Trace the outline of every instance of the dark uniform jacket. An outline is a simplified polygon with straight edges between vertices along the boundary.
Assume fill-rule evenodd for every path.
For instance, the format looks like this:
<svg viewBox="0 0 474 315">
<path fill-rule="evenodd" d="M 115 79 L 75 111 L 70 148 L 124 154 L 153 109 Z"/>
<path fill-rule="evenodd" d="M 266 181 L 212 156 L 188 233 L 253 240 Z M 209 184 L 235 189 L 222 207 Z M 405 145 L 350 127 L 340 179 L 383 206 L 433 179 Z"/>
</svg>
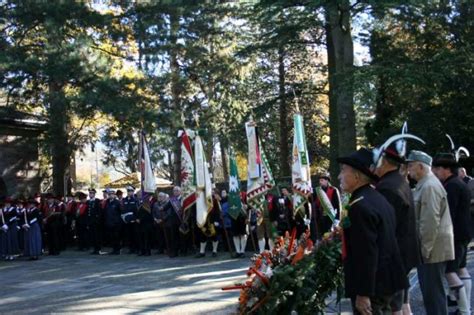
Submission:
<svg viewBox="0 0 474 315">
<path fill-rule="evenodd" d="M 345 295 L 354 299 L 356 295 L 373 297 L 390 295 L 408 286 L 406 275 L 400 255 L 395 235 L 396 220 L 393 208 L 381 194 L 367 184 L 353 192 L 350 202 L 362 197 L 364 198 L 353 204 L 348 211 L 348 223 L 344 230 L 344 235 L 347 255 L 344 262 L 345 280 Z"/>
<path fill-rule="evenodd" d="M 121 213 L 121 205 L 119 200 L 115 199 L 111 200 L 109 199 L 106 205 L 104 214 L 105 216 L 105 225 L 109 227 L 111 227 L 120 226 L 122 222 Z"/>
<path fill-rule="evenodd" d="M 147 228 L 152 228 L 154 220 L 153 219 L 152 211 L 150 208 L 146 209 L 145 207 L 147 206 L 143 205 L 138 209 L 137 214 L 137 218 L 139 219 L 140 223 L 140 227 Z"/>
<path fill-rule="evenodd" d="M 163 211 L 165 212 L 163 219 L 165 223 L 165 225 L 169 227 L 174 226 L 179 226 L 181 223 L 181 219 L 176 211 L 180 212 L 181 210 L 181 198 L 177 199 L 175 197 L 171 197 L 167 204 L 165 206 Z M 174 202 L 174 207 L 173 205 Z"/>
<path fill-rule="evenodd" d="M 95 224 L 99 224 L 102 218 L 102 213 L 101 200 L 96 198 L 92 199 L 89 199 L 87 202 L 88 206 L 87 213 L 88 220 L 88 224 L 94 225 Z"/>
<path fill-rule="evenodd" d="M 446 190 L 451 217 L 453 224 L 454 238 L 455 242 L 464 241 L 471 241 L 471 229 L 470 206 L 471 194 L 468 187 L 458 176 L 453 175 L 445 180 L 443 184 Z"/>
<path fill-rule="evenodd" d="M 139 204 L 138 200 L 134 197 L 128 197 L 128 196 L 122 199 L 122 215 L 127 223 L 129 223 L 135 220 L 138 212 Z"/>
<path fill-rule="evenodd" d="M 292 219 L 293 215 L 292 202 L 290 198 L 282 195 L 279 197 L 274 197 L 272 200 L 273 204 L 272 207 L 272 211 L 270 211 L 270 220 L 273 222 L 277 222 L 277 228 L 280 233 L 282 233 L 286 231 L 290 231 L 291 227 Z"/>
<path fill-rule="evenodd" d="M 407 273 L 413 268 L 421 264 L 421 254 L 419 244 L 419 239 L 417 234 L 414 201 L 412 193 L 408 183 L 399 172 L 396 170 L 387 173 L 381 177 L 375 189 L 382 194 L 392 206 L 395 210 L 396 224 L 396 236 L 400 252 L 405 269 Z"/>
</svg>

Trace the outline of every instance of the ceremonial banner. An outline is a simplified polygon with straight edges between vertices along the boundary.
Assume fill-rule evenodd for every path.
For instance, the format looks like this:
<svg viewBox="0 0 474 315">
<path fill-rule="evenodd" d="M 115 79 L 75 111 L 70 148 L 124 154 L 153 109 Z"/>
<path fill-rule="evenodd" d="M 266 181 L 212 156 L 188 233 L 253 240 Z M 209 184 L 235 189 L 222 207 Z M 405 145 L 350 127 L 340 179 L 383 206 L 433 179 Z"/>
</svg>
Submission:
<svg viewBox="0 0 474 315">
<path fill-rule="evenodd" d="M 294 114 L 294 138 L 292 156 L 292 177 L 293 199 L 293 204 L 294 214 L 303 209 L 305 204 L 308 202 L 308 198 L 312 191 L 310 172 L 310 167 L 308 154 L 304 130 L 303 119 L 301 114 Z"/>
<path fill-rule="evenodd" d="M 205 156 L 202 141 L 200 136 L 196 133 L 195 146 L 195 164 L 196 186 L 196 218 L 197 224 L 200 228 L 205 225 L 208 213 L 212 208 L 212 185 L 208 165 Z"/>
<path fill-rule="evenodd" d="M 179 130 L 178 136 L 181 140 L 181 171 L 180 175 L 181 185 L 182 190 L 183 202 L 182 206 L 184 212 L 196 203 L 196 192 L 195 173 L 193 155 L 190 138 L 194 136 L 193 132 L 189 130 Z"/>
<path fill-rule="evenodd" d="M 230 164 L 229 187 L 229 208 L 228 213 L 235 221 L 242 212 L 242 204 L 240 196 L 239 180 L 238 169 L 236 160 L 235 155 L 233 151 L 231 151 L 230 158 Z"/>
<path fill-rule="evenodd" d="M 247 204 L 251 207 L 263 214 L 265 203 L 265 198 L 264 194 L 267 190 L 263 174 L 263 168 L 261 154 L 260 156 L 261 151 L 256 124 L 252 121 L 250 121 L 245 124 L 248 143 L 248 169 L 247 192 Z"/>
<path fill-rule="evenodd" d="M 140 177 L 142 196 L 143 200 L 145 193 L 154 193 L 156 188 L 155 177 L 151 165 L 149 154 L 148 147 L 143 130 L 140 134 L 140 151 L 139 163 L 140 167 Z"/>
</svg>

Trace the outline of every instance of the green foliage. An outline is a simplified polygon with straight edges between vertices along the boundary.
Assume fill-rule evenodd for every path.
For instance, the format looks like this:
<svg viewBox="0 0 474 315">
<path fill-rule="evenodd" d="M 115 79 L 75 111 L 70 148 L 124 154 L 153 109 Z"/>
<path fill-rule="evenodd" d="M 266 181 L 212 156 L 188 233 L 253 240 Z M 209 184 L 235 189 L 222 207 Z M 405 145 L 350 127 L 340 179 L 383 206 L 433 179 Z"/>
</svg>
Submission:
<svg viewBox="0 0 474 315">
<path fill-rule="evenodd" d="M 300 314 L 324 314 L 327 304 L 327 299 L 336 290 L 338 294 L 338 299 L 342 297 L 343 279 L 343 275 L 341 259 L 341 243 L 339 239 L 335 239 L 330 241 L 325 241 L 311 254 L 306 256 L 295 265 L 287 264 L 275 268 L 271 279 L 270 286 L 267 293 L 269 298 L 258 310 L 258 314 L 290 314 L 293 310 Z"/>
<path fill-rule="evenodd" d="M 427 146 L 421 148 L 432 154 L 442 151 L 446 152 L 450 149 L 449 143 L 443 134 L 448 133 L 454 138 L 456 143 L 467 146 L 470 150 L 474 149 L 473 135 L 474 101 L 470 94 L 474 87 L 473 73 L 474 67 L 474 25 L 472 21 L 473 7 L 464 1 L 441 2 L 429 1 L 410 5 L 400 5 L 393 9 L 388 9 L 379 13 L 376 18 L 370 40 L 370 47 L 373 60 L 367 70 L 367 80 L 376 87 L 377 92 L 375 101 L 376 119 L 367 125 L 367 135 L 370 142 L 377 145 L 390 134 L 398 131 L 404 121 L 408 120 L 409 130 L 427 141 Z"/>
</svg>

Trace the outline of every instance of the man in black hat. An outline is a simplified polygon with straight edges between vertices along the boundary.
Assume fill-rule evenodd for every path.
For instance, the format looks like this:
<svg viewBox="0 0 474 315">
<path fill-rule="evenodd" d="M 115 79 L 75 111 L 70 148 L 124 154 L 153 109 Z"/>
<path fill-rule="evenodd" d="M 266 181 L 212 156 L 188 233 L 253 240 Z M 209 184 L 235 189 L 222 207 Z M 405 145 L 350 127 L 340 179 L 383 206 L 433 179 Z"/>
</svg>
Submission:
<svg viewBox="0 0 474 315">
<path fill-rule="evenodd" d="M 273 225 L 276 229 L 278 236 L 284 236 L 286 232 L 291 232 L 291 226 L 293 214 L 292 202 L 290 192 L 286 186 L 281 186 L 281 195 L 277 198 L 273 198 L 273 206 L 272 210 L 269 215 Z M 265 239 L 262 241 L 259 239 L 260 252 L 263 252 L 265 243 Z M 268 233 L 269 242 L 273 242 L 273 238 L 269 230 Z"/>
<path fill-rule="evenodd" d="M 447 262 L 446 275 L 451 292 L 450 297 L 457 299 L 459 310 L 461 314 L 470 314 L 471 277 L 466 267 L 466 261 L 468 245 L 471 239 L 471 230 L 470 205 L 471 195 L 468 187 L 457 175 L 459 165 L 454 154 L 448 153 L 440 153 L 435 156 L 433 162 L 433 172 L 443 184 L 446 191 L 453 226 L 454 240 L 455 260 Z"/>
<path fill-rule="evenodd" d="M 101 200 L 96 197 L 96 190 L 92 187 L 89 191 L 89 198 L 87 202 L 87 227 L 90 234 L 90 239 L 93 250 L 91 254 L 96 255 L 100 255 L 101 245 L 101 229 L 103 218 L 103 213 L 101 205 Z"/>
<path fill-rule="evenodd" d="M 131 186 L 127 186 L 127 196 L 121 200 L 122 208 L 122 218 L 124 222 L 123 227 L 122 238 L 123 244 L 128 244 L 129 250 L 129 254 L 137 253 L 138 249 L 138 245 L 137 240 L 138 233 L 136 221 L 139 206 L 139 202 L 134 195 L 135 189 Z"/>
<path fill-rule="evenodd" d="M 50 255 L 59 255 L 61 247 L 61 231 L 63 223 L 63 208 L 61 207 L 53 194 L 50 193 L 46 195 L 47 202 L 44 208 L 43 218 L 43 225 L 44 225 L 47 237 L 48 253 Z"/>
<path fill-rule="evenodd" d="M 122 222 L 121 213 L 121 205 L 116 196 L 114 190 L 108 190 L 108 201 L 107 201 L 104 213 L 105 219 L 105 227 L 108 232 L 109 239 L 112 245 L 113 251 L 109 254 L 115 255 L 119 255 L 121 247 L 120 242 L 120 234 Z"/>
<path fill-rule="evenodd" d="M 322 237 L 325 233 L 330 231 L 333 225 L 333 220 L 331 219 L 332 215 L 336 221 L 339 217 L 340 200 L 338 189 L 330 184 L 331 181 L 329 172 L 324 171 L 319 176 L 319 187 L 315 188 L 313 208 L 311 222 L 311 236 L 314 242 L 318 238 Z M 326 204 L 328 200 L 330 204 Z"/>
<path fill-rule="evenodd" d="M 405 163 L 405 157 L 403 153 L 398 150 L 395 141 L 381 154 L 381 161 L 376 165 L 375 174 L 381 178 L 377 183 L 376 190 L 382 194 L 393 207 L 395 211 L 396 221 L 396 236 L 402 259 L 407 276 L 411 269 L 421 264 L 420 248 L 416 230 L 416 222 L 413 196 L 408 181 L 401 175 L 400 170 L 401 165 Z M 391 303 L 393 313 L 402 311 L 402 306 L 407 314 L 411 313 L 408 295 L 408 287 L 396 294 Z"/>
<path fill-rule="evenodd" d="M 380 314 L 391 311 L 390 302 L 395 293 L 407 287 L 407 282 L 395 235 L 396 222 L 394 209 L 381 194 L 372 188 L 371 184 L 379 178 L 370 171 L 373 164 L 373 156 L 371 151 L 362 148 L 346 157 L 339 158 L 338 162 L 342 164 L 339 178 L 342 190 L 351 194 L 347 213 L 342 220 L 344 235 L 343 261 L 345 274 L 345 290 L 346 296 L 351 298 L 354 314 Z"/>
<path fill-rule="evenodd" d="M 89 245 L 88 216 L 87 214 L 88 210 L 87 195 L 79 191 L 76 195 L 79 201 L 80 202 L 76 205 L 75 214 L 75 224 L 77 236 L 78 246 L 78 251 L 84 251 L 88 249 Z"/>
</svg>

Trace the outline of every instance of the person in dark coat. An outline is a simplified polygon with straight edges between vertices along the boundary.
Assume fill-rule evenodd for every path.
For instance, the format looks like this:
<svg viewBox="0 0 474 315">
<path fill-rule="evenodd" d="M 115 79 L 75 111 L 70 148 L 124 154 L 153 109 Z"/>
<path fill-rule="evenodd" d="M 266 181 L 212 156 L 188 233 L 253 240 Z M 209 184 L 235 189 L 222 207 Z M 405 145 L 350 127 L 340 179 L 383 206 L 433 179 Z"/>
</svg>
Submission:
<svg viewBox="0 0 474 315">
<path fill-rule="evenodd" d="M 94 251 L 90 253 L 94 255 L 99 255 L 100 253 L 102 241 L 101 235 L 103 223 L 103 210 L 101 204 L 101 200 L 95 197 L 97 191 L 93 188 L 90 188 L 88 192 L 89 192 L 89 198 L 87 201 L 87 226 L 89 234 L 89 238 Z"/>
<path fill-rule="evenodd" d="M 25 257 L 29 257 L 30 260 L 38 260 L 40 255 L 42 254 L 42 241 L 40 225 L 41 219 L 41 213 L 37 207 L 38 205 L 37 200 L 30 198 L 27 203 L 27 207 L 24 209 L 24 213 L 19 215 L 22 220 L 22 227 L 24 231 L 24 251 L 23 253 Z"/>
<path fill-rule="evenodd" d="M 46 234 L 47 239 L 48 253 L 50 255 L 59 255 L 61 246 L 61 235 L 63 224 L 63 208 L 59 204 L 53 195 L 50 193 L 46 195 L 47 201 L 43 209 L 43 223 Z"/>
<path fill-rule="evenodd" d="M 4 208 L 0 210 L 3 211 L 3 220 L 4 226 L 8 226 L 5 231 L 4 242 L 4 254 L 6 260 L 14 260 L 15 256 L 19 254 L 18 233 L 18 212 L 16 207 L 12 198 L 8 197 L 4 203 Z"/>
<path fill-rule="evenodd" d="M 134 195 L 135 189 L 131 186 L 127 186 L 127 196 L 121 200 L 122 208 L 122 216 L 124 224 L 122 226 L 123 230 L 121 234 L 123 238 L 123 245 L 128 244 L 129 250 L 129 254 L 136 253 L 138 249 L 137 234 L 138 234 L 137 229 L 136 219 L 137 213 L 139 206 L 139 201 Z"/>
<path fill-rule="evenodd" d="M 165 226 L 166 236 L 169 243 L 170 249 L 168 254 L 171 259 L 178 256 L 180 245 L 180 237 L 179 226 L 180 228 L 183 213 L 182 212 L 182 204 L 181 189 L 178 185 L 173 188 L 173 195 L 165 206 L 163 211 L 165 212 L 163 219 Z"/>
<path fill-rule="evenodd" d="M 398 151 L 395 142 L 384 151 L 379 162 L 374 173 L 381 178 L 377 183 L 376 190 L 382 194 L 392 206 L 395 210 L 396 224 L 396 237 L 407 278 L 411 269 L 415 268 L 421 264 L 421 257 L 418 237 L 416 230 L 416 221 L 413 195 L 408 182 L 400 172 L 400 167 L 405 161 L 404 153 Z M 403 308 L 404 313 L 411 313 L 408 294 L 410 288 L 406 288 L 395 295 L 391 303 L 392 312 L 400 312 Z"/>
<path fill-rule="evenodd" d="M 151 256 L 151 248 L 153 225 L 153 221 L 154 223 L 150 202 L 151 196 L 144 198 L 142 205 L 139 208 L 137 212 L 137 219 L 136 219 L 138 234 L 139 256 Z"/>
<path fill-rule="evenodd" d="M 109 190 L 108 193 L 108 201 L 107 201 L 104 213 L 105 219 L 105 228 L 108 233 L 113 250 L 110 254 L 115 255 L 119 255 L 121 247 L 120 242 L 121 241 L 120 234 L 122 222 L 121 211 L 121 205 L 116 196 L 114 190 Z"/>
<path fill-rule="evenodd" d="M 457 169 L 459 165 L 455 155 L 450 153 L 438 153 L 433 160 L 433 172 L 443 184 L 446 191 L 453 226 L 455 259 L 447 263 L 446 272 L 446 276 L 450 290 L 450 300 L 457 300 L 458 307 L 461 314 L 470 314 L 471 282 L 471 278 L 466 266 L 468 246 L 472 237 L 471 234 L 471 226 L 470 207 L 471 195 L 470 190 L 464 181 L 457 176 Z"/>
<path fill-rule="evenodd" d="M 270 219 L 273 225 L 276 229 L 279 236 L 284 236 L 287 231 L 290 232 L 293 213 L 293 208 L 292 203 L 291 196 L 287 187 L 281 187 L 281 195 L 272 199 L 272 210 L 270 213 Z"/>
<path fill-rule="evenodd" d="M 77 194 L 79 200 L 79 204 L 76 205 L 75 214 L 75 225 L 77 234 L 78 248 L 79 251 L 86 251 L 89 247 L 89 223 L 88 210 L 87 195 L 81 192 Z"/>
<path fill-rule="evenodd" d="M 324 171 L 319 177 L 319 188 L 317 187 L 315 192 L 313 195 L 313 201 L 314 199 L 311 215 L 311 238 L 315 243 L 317 238 L 321 238 L 325 233 L 330 232 L 334 223 L 331 219 L 330 214 L 323 208 L 324 201 L 321 201 L 321 196 L 317 193 L 317 189 L 321 188 L 321 193 L 324 193 L 331 204 L 331 206 L 334 211 L 335 220 L 339 219 L 340 211 L 340 201 L 339 192 L 337 188 L 331 185 L 330 173 Z"/>
<path fill-rule="evenodd" d="M 344 244 L 342 252 L 345 278 L 345 293 L 347 297 L 351 298 L 354 314 L 374 314 L 391 313 L 390 302 L 395 293 L 407 287 L 407 279 L 399 251 L 395 233 L 396 221 L 394 209 L 382 195 L 371 187 L 371 183 L 379 178 L 371 172 L 373 161 L 372 151 L 362 148 L 346 157 L 338 158 L 338 162 L 342 164 L 339 178 L 342 190 L 351 194 L 349 208 L 342 218 Z"/>
<path fill-rule="evenodd" d="M 168 202 L 167 195 L 163 192 L 159 192 L 158 195 L 157 201 L 153 204 L 152 209 L 152 213 L 154 221 L 155 229 L 155 233 L 157 244 L 158 249 L 157 254 L 162 254 L 166 251 L 168 254 L 169 250 L 169 245 L 166 238 L 164 222 L 165 211 L 165 207 Z"/>
</svg>

